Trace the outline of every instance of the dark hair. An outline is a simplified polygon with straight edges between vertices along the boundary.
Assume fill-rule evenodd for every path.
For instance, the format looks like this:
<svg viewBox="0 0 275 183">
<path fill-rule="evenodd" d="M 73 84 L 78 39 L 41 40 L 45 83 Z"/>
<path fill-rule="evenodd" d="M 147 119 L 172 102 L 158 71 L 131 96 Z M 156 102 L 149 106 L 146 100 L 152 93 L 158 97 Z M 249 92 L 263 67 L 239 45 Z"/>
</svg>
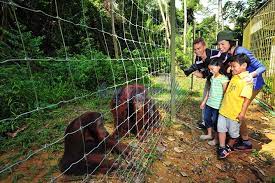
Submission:
<svg viewBox="0 0 275 183">
<path fill-rule="evenodd" d="M 250 59 L 246 54 L 243 53 L 241 54 L 234 55 L 230 61 L 231 62 L 236 62 L 240 64 L 241 65 L 245 63 L 247 64 L 247 66 L 248 68 L 251 62 Z"/>
<path fill-rule="evenodd" d="M 210 62 L 209 65 L 218 66 L 222 66 L 223 64 L 223 59 L 219 57 L 215 57 L 211 59 L 210 58 Z"/>
<path fill-rule="evenodd" d="M 230 50 L 231 48 L 236 46 L 236 41 L 228 40 L 230 45 Z"/>
<path fill-rule="evenodd" d="M 202 45 L 206 45 L 206 44 L 203 38 L 199 37 L 200 38 L 195 39 L 193 43 L 193 45 L 200 43 L 204 44 Z"/>
<path fill-rule="evenodd" d="M 224 70 L 224 66 L 223 61 L 225 61 L 221 58 L 219 57 L 215 57 L 211 59 L 209 65 L 210 67 L 210 65 L 213 66 L 220 66 L 220 68 L 219 73 L 225 75 Z"/>
</svg>

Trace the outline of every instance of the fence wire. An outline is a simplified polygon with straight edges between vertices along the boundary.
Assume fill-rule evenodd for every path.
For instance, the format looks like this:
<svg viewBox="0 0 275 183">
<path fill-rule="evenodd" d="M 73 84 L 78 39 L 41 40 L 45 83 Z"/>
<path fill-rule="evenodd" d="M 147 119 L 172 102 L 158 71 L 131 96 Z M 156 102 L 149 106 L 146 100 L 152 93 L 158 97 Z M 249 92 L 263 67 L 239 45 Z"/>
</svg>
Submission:
<svg viewBox="0 0 275 183">
<path fill-rule="evenodd" d="M 251 17 L 244 30 L 243 39 L 243 46 L 251 50 L 254 55 L 265 65 L 267 69 L 264 75 L 265 85 L 260 95 L 259 94 L 259 99 L 266 104 L 268 104 L 274 110 L 275 94 L 275 0 L 269 0 L 266 4 Z"/>
</svg>

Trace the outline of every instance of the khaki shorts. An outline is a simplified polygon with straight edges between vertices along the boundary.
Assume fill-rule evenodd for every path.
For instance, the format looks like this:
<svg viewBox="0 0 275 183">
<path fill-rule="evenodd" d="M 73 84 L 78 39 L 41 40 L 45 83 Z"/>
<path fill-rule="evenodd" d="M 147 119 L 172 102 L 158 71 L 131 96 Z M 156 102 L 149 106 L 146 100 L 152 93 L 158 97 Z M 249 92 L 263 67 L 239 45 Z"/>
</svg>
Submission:
<svg viewBox="0 0 275 183">
<path fill-rule="evenodd" d="M 223 115 L 219 114 L 217 127 L 217 131 L 220 132 L 228 132 L 231 138 L 238 138 L 240 135 L 240 123 L 238 122 L 225 117 Z"/>
</svg>

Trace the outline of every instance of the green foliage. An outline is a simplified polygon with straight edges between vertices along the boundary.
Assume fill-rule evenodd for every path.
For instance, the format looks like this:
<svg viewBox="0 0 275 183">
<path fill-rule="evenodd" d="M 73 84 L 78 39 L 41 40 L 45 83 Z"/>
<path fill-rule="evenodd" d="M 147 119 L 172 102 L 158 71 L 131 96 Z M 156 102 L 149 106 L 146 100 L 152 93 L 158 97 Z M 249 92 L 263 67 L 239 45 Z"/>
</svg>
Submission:
<svg viewBox="0 0 275 183">
<path fill-rule="evenodd" d="M 182 50 L 178 48 L 176 48 L 176 59 L 177 63 L 182 65 L 186 68 L 190 66 L 192 63 L 192 59 L 190 54 L 184 54 Z"/>
<path fill-rule="evenodd" d="M 240 1 L 227 1 L 224 6 L 223 9 L 223 19 L 235 24 L 234 32 L 238 35 L 237 37 L 240 41 L 241 39 L 240 44 L 242 41 L 242 34 L 246 23 L 253 14 L 263 5 L 268 1 L 266 0 L 249 0 L 246 2 L 242 1 L 238 0 Z"/>
<path fill-rule="evenodd" d="M 2 41 L 0 41 L 0 50 L 1 50 L 0 54 L 0 58 L 4 60 L 13 58 L 13 59 L 17 58 L 24 59 L 25 57 L 30 58 L 37 58 L 41 56 L 42 55 L 42 51 L 40 49 L 41 43 L 42 45 L 43 37 L 41 36 L 33 36 L 31 31 L 27 31 L 25 26 L 20 26 L 21 32 L 21 37 L 19 31 L 15 29 L 12 29 L 8 30 L 3 28 L 5 27 L 0 27 L 0 35 L 4 36 Z M 23 48 L 23 44 L 24 42 L 24 46 Z"/>
<path fill-rule="evenodd" d="M 253 154 L 251 155 L 257 158 L 259 158 L 263 161 L 268 165 L 272 165 L 272 164 L 274 160 L 274 159 L 271 153 L 269 152 L 263 151 L 265 152 L 261 152 L 257 150 L 253 150 L 251 154 Z"/>
<path fill-rule="evenodd" d="M 253 149 L 251 153 L 253 157 L 254 156 L 255 157 L 259 157 L 260 155 L 259 151 L 255 149 Z"/>
<path fill-rule="evenodd" d="M 192 59 L 193 46 L 192 45 L 193 43 L 191 42 L 192 38 L 190 35 L 191 33 L 192 35 L 192 28 L 189 28 L 189 30 L 187 34 L 187 40 L 189 40 L 189 41 L 187 45 L 186 54 L 184 54 L 183 47 L 183 37 L 181 36 L 176 36 L 176 56 L 175 60 L 176 60 L 178 64 L 182 65 L 187 68 L 188 67 L 192 64 L 193 60 Z"/>
<path fill-rule="evenodd" d="M 195 19 L 194 13 L 198 10 L 199 10 L 203 7 L 200 4 L 199 0 L 187 0 L 187 21 L 189 25 L 193 25 L 193 23 Z M 185 5 L 182 2 L 183 6 Z"/>
<path fill-rule="evenodd" d="M 138 58 L 118 60 L 111 59 L 102 53 L 101 52 L 93 51 L 89 56 L 81 55 L 77 55 L 74 57 L 67 60 L 58 59 L 34 61 L 20 62 L 4 64 L 0 69 L 0 99 L 2 105 L 0 109 L 0 119 L 3 119 L 19 115 L 25 112 L 34 110 L 39 107 L 48 107 L 49 105 L 56 104 L 61 101 L 69 100 L 78 97 L 90 94 L 100 89 L 104 89 L 108 87 L 125 83 L 126 81 L 143 83 L 145 84 L 149 81 L 149 77 L 148 73 L 156 74 L 156 68 L 163 68 L 167 67 L 166 59 L 160 59 L 161 56 L 165 57 L 164 50 L 156 50 L 152 52 L 151 59 L 142 59 Z M 5 123 L 0 125 L 0 132 L 12 130 L 19 127 L 13 123 Z M 135 55 L 138 51 L 134 51 L 131 55 Z"/>
<path fill-rule="evenodd" d="M 216 40 L 216 28 L 217 24 L 215 20 L 215 16 L 212 16 L 204 18 L 202 22 L 197 25 L 196 30 L 196 35 L 198 38 L 200 34 L 200 37 L 203 37 L 208 46 L 209 47 L 213 46 L 212 45 Z"/>
<path fill-rule="evenodd" d="M 275 92 L 273 91 L 275 86 L 273 86 L 273 82 L 275 78 L 273 77 L 266 77 L 265 80 L 265 85 L 263 87 L 263 92 L 266 94 L 272 94 L 272 92 Z"/>
<path fill-rule="evenodd" d="M 115 85 L 120 85 L 129 82 L 148 83 L 150 74 L 157 75 L 159 70 L 169 67 L 167 50 L 159 49 L 164 46 L 164 33 L 162 21 L 158 22 L 139 8 L 145 8 L 147 12 L 155 16 L 159 14 L 158 6 L 156 2 L 145 3 L 138 0 L 139 9 L 130 2 L 117 1 L 115 8 L 115 25 L 118 36 L 143 43 L 125 42 L 119 39 L 120 47 L 123 51 L 120 56 L 124 59 L 114 59 L 114 50 L 111 36 L 105 32 L 111 32 L 111 21 L 108 3 L 97 0 L 95 1 L 85 0 L 81 2 L 68 0 L 64 8 L 65 0 L 57 3 L 60 18 L 68 21 L 61 21 L 41 13 L 37 13 L 20 8 L 3 7 L 7 13 L 3 24 L 0 28 L 0 60 L 1 64 L 0 71 L 0 99 L 1 103 L 0 114 L 0 120 L 15 117 L 23 113 L 41 108 L 52 109 L 58 107 L 58 103 L 79 97 L 90 95 L 96 91 Z M 42 11 L 55 17 L 55 4 L 42 0 L 28 2 L 22 1 L 19 6 Z M 0 124 L 0 133 L 15 130 L 24 124 L 20 120 L 8 121 Z M 122 19 L 118 14 L 130 17 L 131 23 Z M 137 24 L 145 27 L 132 26 L 132 24 Z M 6 61 L 12 58 L 16 61 Z M 169 72 L 168 68 L 164 72 Z"/>
<path fill-rule="evenodd" d="M 261 152 L 260 156 L 264 158 L 262 158 L 267 165 L 272 165 L 274 161 L 274 159 L 271 153 L 269 152 L 263 151 L 265 152 Z"/>
</svg>

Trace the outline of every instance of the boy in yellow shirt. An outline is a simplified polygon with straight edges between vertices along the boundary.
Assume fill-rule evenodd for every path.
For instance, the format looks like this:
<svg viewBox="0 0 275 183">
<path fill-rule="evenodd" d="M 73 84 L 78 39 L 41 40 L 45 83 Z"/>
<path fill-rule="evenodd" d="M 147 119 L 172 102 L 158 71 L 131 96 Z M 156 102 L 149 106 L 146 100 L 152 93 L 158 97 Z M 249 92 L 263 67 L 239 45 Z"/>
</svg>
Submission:
<svg viewBox="0 0 275 183">
<path fill-rule="evenodd" d="M 217 130 L 219 134 L 219 140 L 220 146 L 218 150 L 218 157 L 221 159 L 226 158 L 228 155 L 240 134 L 240 123 L 244 120 L 247 109 L 249 105 L 249 101 L 252 95 L 253 83 L 249 84 L 243 79 L 250 74 L 246 69 L 250 63 L 250 59 L 244 54 L 234 55 L 231 61 L 231 68 L 233 76 L 229 84 L 224 96 L 219 112 Z M 227 145 L 225 145 L 226 135 L 227 131 L 229 133 L 230 137 L 229 141 Z"/>
</svg>

